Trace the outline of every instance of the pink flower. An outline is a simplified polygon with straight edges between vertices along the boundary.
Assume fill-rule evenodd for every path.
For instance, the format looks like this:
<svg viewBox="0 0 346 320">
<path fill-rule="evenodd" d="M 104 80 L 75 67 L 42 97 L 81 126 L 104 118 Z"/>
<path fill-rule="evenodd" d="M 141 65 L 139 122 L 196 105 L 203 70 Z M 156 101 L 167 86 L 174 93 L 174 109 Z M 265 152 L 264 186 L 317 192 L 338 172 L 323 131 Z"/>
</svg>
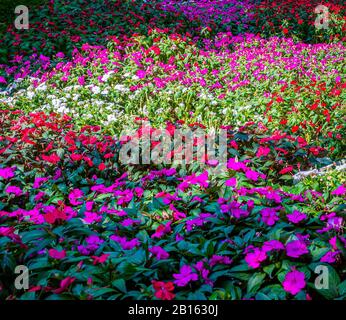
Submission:
<svg viewBox="0 0 346 320">
<path fill-rule="evenodd" d="M 16 186 L 8 186 L 5 191 L 6 193 L 10 194 L 14 194 L 15 196 L 19 196 L 23 193 L 22 192 L 21 188 L 20 188 Z"/>
<path fill-rule="evenodd" d="M 270 150 L 270 148 L 266 147 L 260 146 L 256 154 L 257 157 L 266 156 L 269 154 Z"/>
<path fill-rule="evenodd" d="M 59 294 L 67 290 L 70 285 L 77 279 L 69 276 L 60 281 L 60 286 L 59 288 L 52 291 L 54 293 Z"/>
<path fill-rule="evenodd" d="M 287 256 L 295 258 L 301 257 L 299 256 L 310 253 L 306 245 L 303 241 L 297 240 L 295 240 L 290 242 L 286 244 L 286 250 Z"/>
<path fill-rule="evenodd" d="M 300 212 L 296 210 L 294 210 L 293 213 L 287 215 L 288 220 L 293 223 L 297 224 L 303 220 L 305 220 L 307 217 L 308 216 L 304 213 Z"/>
<path fill-rule="evenodd" d="M 58 52 L 56 55 L 57 58 L 63 59 L 65 56 L 66 55 L 62 52 Z"/>
<path fill-rule="evenodd" d="M 7 82 L 5 78 L 1 76 L 0 77 L 0 84 L 7 84 Z"/>
<path fill-rule="evenodd" d="M 185 265 L 180 268 L 180 273 L 177 274 L 173 274 L 173 276 L 176 280 L 174 282 L 177 286 L 182 287 L 186 286 L 190 281 L 197 281 L 198 279 L 198 274 L 193 272 L 191 267 L 187 265 Z"/>
<path fill-rule="evenodd" d="M 9 168 L 0 168 L 0 177 L 5 178 L 3 179 L 8 179 L 14 177 L 15 175 L 14 173 L 15 169 L 13 168 L 7 167 Z"/>
<path fill-rule="evenodd" d="M 246 261 L 248 265 L 255 269 L 259 267 L 261 262 L 263 262 L 267 257 L 266 253 L 258 248 L 253 249 L 253 252 L 247 253 L 245 260 Z"/>
<path fill-rule="evenodd" d="M 304 288 L 306 284 L 305 279 L 305 274 L 302 272 L 295 270 L 292 271 L 288 273 L 287 273 L 283 282 L 283 287 L 285 291 L 291 293 L 292 295 L 296 295 L 298 293 Z"/>
<path fill-rule="evenodd" d="M 85 83 L 85 77 L 84 76 L 80 76 L 79 78 L 78 76 L 78 81 L 79 85 L 83 86 Z"/>
<path fill-rule="evenodd" d="M 59 251 L 55 249 L 49 249 L 48 252 L 50 257 L 54 259 L 60 260 L 65 258 L 66 256 L 66 252 L 64 250 L 60 251 Z"/>
<path fill-rule="evenodd" d="M 107 260 L 110 255 L 111 254 L 102 254 L 102 255 L 98 257 L 99 256 L 94 256 L 90 257 L 93 259 L 93 265 L 100 264 L 104 263 L 106 260 L 107 262 Z"/>
<path fill-rule="evenodd" d="M 149 251 L 150 252 L 159 260 L 163 260 L 168 258 L 169 257 L 169 253 L 167 252 L 159 246 L 154 246 L 150 248 Z"/>
</svg>

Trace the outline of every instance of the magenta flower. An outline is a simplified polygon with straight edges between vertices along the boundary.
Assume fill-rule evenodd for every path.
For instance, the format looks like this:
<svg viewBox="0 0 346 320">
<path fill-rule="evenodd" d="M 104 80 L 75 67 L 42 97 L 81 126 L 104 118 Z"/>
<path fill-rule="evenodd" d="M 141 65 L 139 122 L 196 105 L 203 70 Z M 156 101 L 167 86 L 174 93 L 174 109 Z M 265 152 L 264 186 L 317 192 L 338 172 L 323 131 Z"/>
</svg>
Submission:
<svg viewBox="0 0 346 320">
<path fill-rule="evenodd" d="M 60 260 L 66 257 L 66 252 L 64 250 L 60 251 L 59 251 L 55 249 L 49 249 L 49 251 L 48 252 L 50 257 L 54 259 Z"/>
<path fill-rule="evenodd" d="M 232 178 L 231 178 L 225 181 L 225 185 L 229 187 L 235 187 L 237 183 L 237 179 L 234 177 Z"/>
<path fill-rule="evenodd" d="M 274 250 L 283 250 L 285 249 L 284 245 L 279 241 L 277 240 L 270 240 L 263 243 L 262 249 L 265 253 Z"/>
<path fill-rule="evenodd" d="M 75 190 L 72 190 L 68 197 L 70 201 L 71 204 L 77 206 L 75 205 L 79 205 L 83 203 L 82 201 L 79 201 L 80 198 L 84 196 L 84 194 L 82 190 L 78 189 L 73 189 Z"/>
<path fill-rule="evenodd" d="M 33 184 L 33 188 L 36 189 L 41 187 L 39 186 L 43 185 L 41 184 L 48 180 L 48 178 L 41 177 L 37 177 L 34 182 Z"/>
<path fill-rule="evenodd" d="M 8 179 L 14 177 L 15 175 L 14 171 L 16 170 L 13 168 L 7 167 L 9 168 L 0 168 L 0 177 L 5 178 L 3 179 Z"/>
<path fill-rule="evenodd" d="M 15 196 L 19 196 L 23 193 L 22 192 L 21 188 L 20 188 L 16 186 L 8 186 L 5 190 L 6 193 L 10 194 L 14 194 Z"/>
<path fill-rule="evenodd" d="M 123 250 L 130 250 L 140 245 L 140 243 L 138 239 L 136 238 L 133 239 L 128 241 L 126 237 L 121 237 L 116 235 L 112 235 L 111 237 L 110 235 L 110 239 L 114 241 L 119 243 Z"/>
<path fill-rule="evenodd" d="M 163 260 L 168 258 L 169 257 L 169 253 L 164 250 L 164 249 L 159 246 L 154 246 L 150 248 L 149 247 L 149 252 L 150 252 L 159 260 Z"/>
<path fill-rule="evenodd" d="M 247 168 L 245 164 L 241 162 L 236 161 L 236 159 L 234 158 L 230 158 L 227 163 L 227 168 L 228 168 L 235 171 L 244 170 L 244 172 Z"/>
<path fill-rule="evenodd" d="M 297 258 L 305 254 L 308 254 L 309 252 L 309 251 L 306 245 L 303 241 L 298 240 L 294 240 L 286 244 L 286 250 L 287 256 L 295 258 Z"/>
<path fill-rule="evenodd" d="M 79 85 L 83 86 L 85 83 L 85 77 L 84 76 L 80 76 L 79 78 L 78 76 L 78 81 Z"/>
<path fill-rule="evenodd" d="M 331 194 L 334 195 L 341 196 L 345 194 L 346 193 L 346 189 L 345 185 L 341 185 L 333 191 L 332 192 Z"/>
<path fill-rule="evenodd" d="M 209 260 L 209 264 L 211 267 L 218 264 L 231 264 L 232 262 L 232 261 L 228 256 L 214 255 Z"/>
<path fill-rule="evenodd" d="M 307 215 L 304 213 L 300 212 L 296 210 L 294 210 L 293 213 L 287 215 L 288 220 L 293 223 L 297 224 L 303 220 L 307 219 Z"/>
<path fill-rule="evenodd" d="M 261 210 L 262 220 L 263 222 L 269 226 L 273 226 L 279 219 L 279 218 L 275 209 L 273 208 L 265 208 Z"/>
<path fill-rule="evenodd" d="M 129 218 L 124 219 L 121 223 L 121 225 L 125 227 L 132 226 L 135 224 L 141 223 L 140 222 L 140 220 L 136 220 Z"/>
<path fill-rule="evenodd" d="M 250 169 L 251 170 L 247 170 L 245 174 L 248 179 L 253 181 L 257 181 L 259 177 L 259 173 Z"/>
<path fill-rule="evenodd" d="M 193 272 L 191 267 L 187 265 L 185 265 L 180 268 L 180 273 L 177 274 L 173 274 L 173 276 L 176 280 L 174 282 L 177 286 L 182 287 L 186 286 L 190 281 L 197 281 L 198 279 L 198 274 Z"/>
<path fill-rule="evenodd" d="M 321 262 L 330 263 L 334 263 L 336 262 L 336 258 L 341 251 L 337 250 L 338 251 L 328 251 L 320 260 Z"/>
<path fill-rule="evenodd" d="M 146 72 L 143 70 L 138 70 L 136 74 L 138 77 L 138 78 L 142 79 L 146 77 Z"/>
<path fill-rule="evenodd" d="M 252 252 L 246 254 L 245 260 L 250 267 L 254 268 L 254 269 L 259 267 L 260 265 L 267 257 L 266 253 L 258 248 L 254 248 Z"/>
<path fill-rule="evenodd" d="M 304 273 L 297 270 L 293 270 L 293 271 L 287 273 L 283 282 L 283 287 L 285 291 L 290 293 L 293 295 L 295 295 L 301 291 L 306 285 L 305 279 L 305 275 Z"/>
</svg>

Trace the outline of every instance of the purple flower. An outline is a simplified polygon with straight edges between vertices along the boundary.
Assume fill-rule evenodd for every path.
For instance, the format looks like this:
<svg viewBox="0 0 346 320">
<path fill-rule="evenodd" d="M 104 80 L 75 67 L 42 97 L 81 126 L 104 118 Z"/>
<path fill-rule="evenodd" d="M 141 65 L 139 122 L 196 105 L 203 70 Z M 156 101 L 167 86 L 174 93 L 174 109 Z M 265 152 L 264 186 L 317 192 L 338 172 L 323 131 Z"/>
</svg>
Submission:
<svg viewBox="0 0 346 320">
<path fill-rule="evenodd" d="M 138 239 L 136 238 L 133 239 L 128 241 L 126 237 L 121 237 L 116 235 L 112 235 L 111 237 L 110 235 L 110 239 L 114 241 L 119 243 L 123 250 L 130 250 L 140 245 L 140 243 Z"/>
<path fill-rule="evenodd" d="M 132 226 L 135 224 L 141 223 L 140 222 L 139 220 L 135 220 L 130 218 L 127 218 L 125 219 L 121 222 L 121 225 L 125 227 Z"/>
<path fill-rule="evenodd" d="M 284 290 L 292 294 L 292 295 L 296 295 L 298 293 L 304 288 L 306 284 L 305 279 L 305 274 L 302 272 L 296 270 L 290 271 L 292 272 L 287 273 L 283 282 L 283 286 Z"/>
<path fill-rule="evenodd" d="M 306 245 L 303 241 L 299 240 L 295 240 L 290 242 L 286 244 L 286 250 L 287 256 L 295 258 L 297 258 L 305 254 L 308 254 L 309 252 L 309 251 Z"/>
<path fill-rule="evenodd" d="M 150 252 L 159 260 L 163 260 L 168 258 L 169 257 L 169 253 L 164 250 L 164 249 L 159 246 L 154 246 L 150 248 L 149 247 L 149 252 Z"/>
<path fill-rule="evenodd" d="M 271 226 L 275 224 L 275 222 L 279 220 L 279 218 L 275 209 L 273 208 L 265 208 L 261 210 L 262 220 L 263 222 L 269 226 Z"/>
<path fill-rule="evenodd" d="M 297 224 L 303 220 L 307 219 L 307 215 L 306 214 L 296 210 L 294 210 L 293 213 L 287 215 L 288 220 L 293 223 Z"/>
<path fill-rule="evenodd" d="M 189 220 L 186 221 L 186 229 L 187 231 L 191 231 L 195 226 L 201 226 L 205 223 L 206 219 L 212 216 L 211 214 L 207 213 L 201 213 L 199 216 L 199 217 Z"/>
<path fill-rule="evenodd" d="M 180 273 L 176 274 L 173 274 L 173 276 L 176 280 L 174 282 L 177 286 L 182 287 L 186 286 L 190 281 L 197 281 L 198 279 L 198 274 L 194 272 L 193 272 L 191 267 L 187 265 L 185 265 L 180 268 Z"/>
<path fill-rule="evenodd" d="M 247 253 L 245 259 L 245 260 L 250 267 L 254 268 L 254 269 L 259 267 L 261 262 L 263 262 L 267 257 L 266 253 L 258 248 L 254 248 L 253 250 L 252 248 L 252 252 Z"/>
<path fill-rule="evenodd" d="M 229 257 L 225 256 L 217 255 L 213 255 L 209 261 L 209 264 L 211 267 L 218 264 L 231 264 L 232 262 L 232 261 Z"/>
<path fill-rule="evenodd" d="M 205 280 L 205 283 L 209 285 L 213 285 L 213 281 L 211 281 L 208 277 L 210 270 L 206 269 L 204 265 L 204 261 L 202 260 L 198 262 L 197 262 L 195 266 L 194 266 L 195 268 L 200 274 L 203 280 Z"/>
<path fill-rule="evenodd" d="M 336 261 L 336 256 L 342 251 L 336 250 L 338 251 L 328 251 L 320 260 L 321 262 L 330 263 L 335 263 Z"/>
<path fill-rule="evenodd" d="M 263 243 L 262 250 L 266 253 L 273 250 L 284 250 L 285 248 L 283 244 L 280 241 L 276 240 L 270 240 Z"/>
</svg>

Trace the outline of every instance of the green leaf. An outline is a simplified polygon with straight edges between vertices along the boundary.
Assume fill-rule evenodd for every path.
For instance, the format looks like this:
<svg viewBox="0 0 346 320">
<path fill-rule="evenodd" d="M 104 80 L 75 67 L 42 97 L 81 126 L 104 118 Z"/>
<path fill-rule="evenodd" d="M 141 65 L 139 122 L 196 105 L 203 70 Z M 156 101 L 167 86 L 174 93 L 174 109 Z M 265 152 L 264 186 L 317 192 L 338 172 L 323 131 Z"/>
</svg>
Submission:
<svg viewBox="0 0 346 320">
<path fill-rule="evenodd" d="M 256 273 L 249 279 L 247 287 L 247 294 L 257 292 L 258 290 L 261 286 L 264 281 L 265 277 L 266 277 L 265 273 Z"/>
<path fill-rule="evenodd" d="M 126 283 L 124 279 L 117 279 L 112 282 L 112 285 L 118 289 L 120 291 L 125 293 L 127 292 Z"/>
</svg>

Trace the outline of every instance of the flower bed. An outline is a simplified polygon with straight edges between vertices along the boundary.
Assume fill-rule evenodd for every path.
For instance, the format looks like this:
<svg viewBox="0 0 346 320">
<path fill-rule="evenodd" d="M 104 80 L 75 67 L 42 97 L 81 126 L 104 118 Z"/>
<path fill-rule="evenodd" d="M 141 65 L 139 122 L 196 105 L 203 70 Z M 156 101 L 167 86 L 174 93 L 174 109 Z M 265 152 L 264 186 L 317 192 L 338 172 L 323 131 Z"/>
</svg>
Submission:
<svg viewBox="0 0 346 320">
<path fill-rule="evenodd" d="M 345 261 L 346 253 L 345 217 L 346 175 L 344 170 L 331 170 L 322 175 L 310 175 L 298 181 L 294 179 L 300 172 L 323 168 L 346 158 L 345 113 L 345 7 L 342 0 L 326 2 L 332 16 L 329 30 L 318 30 L 313 26 L 315 1 L 193 1 L 63 1 L 53 1 L 31 12 L 31 30 L 16 31 L 10 26 L 0 42 L 3 60 L 0 66 L 0 273 L 0 299 L 161 299 L 214 299 L 295 300 L 346 299 Z M 183 157 L 185 162 L 123 162 L 124 146 L 135 142 L 138 137 L 149 136 L 148 150 L 155 155 L 163 141 L 162 132 L 172 139 L 181 129 L 193 133 L 192 151 L 203 149 L 214 130 L 224 130 L 226 137 L 223 164 L 205 154 L 200 158 L 194 153 Z M 27 292 L 14 288 L 15 267 L 25 265 L 30 270 L 30 284 Z M 321 289 L 317 283 L 319 269 L 328 275 L 328 286 Z M 160 152 L 165 160 L 183 151 L 176 147 Z M 212 143 L 221 145 L 221 138 Z"/>
</svg>

